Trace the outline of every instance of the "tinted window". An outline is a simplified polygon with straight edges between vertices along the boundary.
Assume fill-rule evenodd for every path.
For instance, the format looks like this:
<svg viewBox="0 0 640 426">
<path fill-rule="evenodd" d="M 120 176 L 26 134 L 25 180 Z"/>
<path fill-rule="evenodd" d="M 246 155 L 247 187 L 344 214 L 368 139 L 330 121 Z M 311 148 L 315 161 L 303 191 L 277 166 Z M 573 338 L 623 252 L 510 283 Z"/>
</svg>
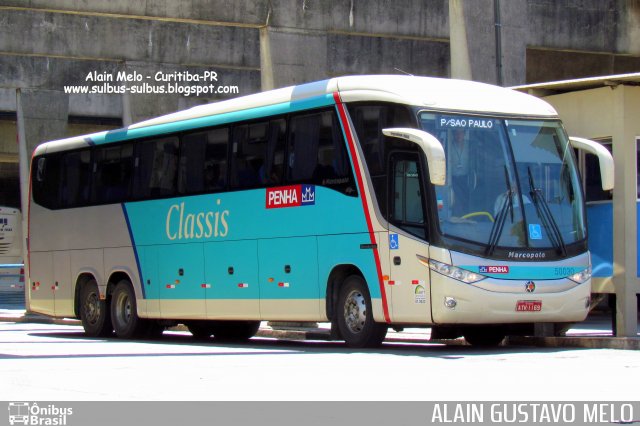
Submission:
<svg viewBox="0 0 640 426">
<path fill-rule="evenodd" d="M 59 195 L 60 207 L 72 207 L 81 205 L 85 205 L 89 202 L 91 175 L 91 152 L 88 150 L 72 152 L 65 153 L 62 157 L 62 163 L 60 181 L 60 191 Z"/>
<path fill-rule="evenodd" d="M 288 154 L 288 180 L 293 183 L 312 183 L 333 188 L 352 195 L 356 192 L 345 144 L 339 122 L 333 110 L 320 113 L 296 115 L 291 119 L 290 140 Z"/>
<path fill-rule="evenodd" d="M 187 134 L 182 139 L 182 145 L 180 163 L 181 170 L 179 187 L 181 193 L 196 193 L 222 191 L 226 186 L 228 157 L 227 152 L 229 133 L 229 129 L 225 127 Z"/>
<path fill-rule="evenodd" d="M 283 159 L 284 155 L 285 125 L 285 120 L 272 120 L 234 127 L 233 148 L 233 154 L 231 164 L 231 187 L 236 188 L 248 188 L 280 184 L 282 180 Z"/>
<path fill-rule="evenodd" d="M 92 192 L 92 201 L 98 204 L 109 203 L 113 203 L 125 201 L 129 195 L 131 179 L 134 165 L 133 156 L 133 145 L 131 143 L 115 146 L 101 146 L 96 149 L 94 154 L 95 158 Z"/>
<path fill-rule="evenodd" d="M 382 134 L 382 129 L 397 127 L 416 127 L 411 111 L 406 107 L 389 104 L 351 104 L 348 108 L 354 128 L 368 168 L 380 210 L 384 217 L 387 217 L 387 154 L 392 146 L 404 144 L 398 139 L 388 138 Z"/>
<path fill-rule="evenodd" d="M 34 201 L 38 204 L 45 207 L 53 209 L 58 207 L 59 201 L 59 193 L 61 162 L 62 155 L 58 154 L 51 154 L 45 157 L 44 156 L 34 159 L 32 166 L 32 188 Z"/>
<path fill-rule="evenodd" d="M 178 157 L 179 141 L 177 137 L 167 137 L 169 138 L 156 139 L 139 142 L 136 145 L 136 151 L 133 186 L 133 199 L 167 196 L 175 193 L 177 171 L 178 165 Z"/>
<path fill-rule="evenodd" d="M 286 123 L 284 119 L 278 119 L 270 122 L 268 139 L 266 149 L 266 161 L 263 180 L 266 185 L 277 185 L 282 183 L 284 170 L 284 152 L 286 133 Z"/>
<path fill-rule="evenodd" d="M 402 154 L 394 157 L 392 162 L 393 182 L 392 211 L 390 220 L 403 229 L 424 239 L 425 235 L 423 203 L 419 162 L 417 155 Z"/>
</svg>

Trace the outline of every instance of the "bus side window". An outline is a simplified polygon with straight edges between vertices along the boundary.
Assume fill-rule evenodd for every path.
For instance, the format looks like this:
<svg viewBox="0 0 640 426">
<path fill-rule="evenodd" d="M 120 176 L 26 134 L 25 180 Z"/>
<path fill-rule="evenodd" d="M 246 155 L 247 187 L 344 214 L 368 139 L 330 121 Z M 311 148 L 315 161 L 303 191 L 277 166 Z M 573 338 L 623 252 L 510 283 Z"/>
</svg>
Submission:
<svg viewBox="0 0 640 426">
<path fill-rule="evenodd" d="M 292 183 L 310 183 L 328 187 L 350 195 L 355 195 L 356 191 L 345 143 L 337 116 L 334 111 L 326 111 L 321 113 L 307 114 L 301 114 L 292 118 L 291 123 L 291 135 L 289 143 L 288 174 L 288 180 Z"/>
<path fill-rule="evenodd" d="M 233 146 L 233 154 L 231 162 L 231 187 L 241 189 L 254 188 L 281 184 L 284 158 L 284 146 L 286 130 L 286 124 L 284 119 L 276 119 L 274 120 L 254 123 L 238 126 L 234 129 Z"/>
<path fill-rule="evenodd" d="M 128 198 L 131 185 L 133 166 L 133 145 L 130 143 L 114 146 L 101 146 L 95 149 L 94 172 L 92 190 L 92 201 L 98 204 L 115 203 L 124 201 Z"/>
<path fill-rule="evenodd" d="M 229 128 L 225 127 L 190 133 L 183 136 L 180 160 L 179 191 L 183 194 L 194 194 L 206 192 L 217 192 L 225 189 L 227 180 L 227 168 L 228 160 L 227 153 L 229 138 Z"/>
<path fill-rule="evenodd" d="M 89 199 L 90 189 L 91 153 L 87 148 L 86 150 L 65 153 L 62 159 L 60 195 L 60 207 L 65 208 L 75 207 L 88 204 Z"/>
<path fill-rule="evenodd" d="M 612 200 L 613 195 L 613 191 L 603 191 L 602 186 L 599 163 L 597 157 L 589 153 L 577 151 L 574 151 L 576 158 L 580 159 L 579 163 L 583 166 L 581 171 L 584 184 L 586 202 Z M 605 140 L 600 143 L 611 152 L 612 150 L 611 140 Z"/>
<path fill-rule="evenodd" d="M 51 209 L 59 208 L 60 190 L 60 186 L 61 154 L 50 154 L 39 158 L 37 162 L 38 172 L 34 173 L 33 186 L 32 188 L 34 201 L 41 206 Z"/>
<path fill-rule="evenodd" d="M 231 161 L 231 187 L 242 189 L 260 187 L 263 183 L 263 175 L 266 156 L 268 122 L 260 122 L 247 125 L 235 126 L 233 134 L 233 155 Z"/>
<path fill-rule="evenodd" d="M 270 121 L 269 125 L 265 166 L 262 174 L 263 182 L 268 186 L 281 184 L 283 179 L 284 163 L 284 151 L 286 132 L 286 122 L 283 118 Z"/>
<path fill-rule="evenodd" d="M 168 137 L 160 139 L 155 139 L 142 142 L 136 145 L 136 153 L 133 184 L 133 199 L 142 199 L 153 197 L 169 196 L 175 194 L 176 179 L 178 160 L 178 147 L 179 145 L 177 137 Z"/>
<path fill-rule="evenodd" d="M 387 204 L 387 186 L 388 180 L 386 166 L 388 160 L 387 155 L 389 147 L 393 144 L 398 144 L 399 140 L 386 138 L 382 133 L 382 129 L 392 127 L 415 127 L 415 121 L 411 112 L 407 107 L 393 104 L 363 104 L 356 103 L 347 105 L 360 146 L 362 149 L 371 178 L 380 211 L 384 217 L 388 219 Z"/>
</svg>

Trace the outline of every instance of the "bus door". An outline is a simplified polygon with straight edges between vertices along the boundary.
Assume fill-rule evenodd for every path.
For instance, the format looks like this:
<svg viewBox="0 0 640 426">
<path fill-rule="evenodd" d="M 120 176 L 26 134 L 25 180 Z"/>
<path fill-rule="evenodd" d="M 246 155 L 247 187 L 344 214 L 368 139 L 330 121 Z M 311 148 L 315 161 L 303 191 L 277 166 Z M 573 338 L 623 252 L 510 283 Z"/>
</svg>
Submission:
<svg viewBox="0 0 640 426">
<path fill-rule="evenodd" d="M 418 258 L 427 259 L 429 247 L 426 242 L 425 209 L 423 200 L 425 176 L 418 154 L 402 152 L 391 154 L 390 175 L 390 209 L 389 216 L 391 224 L 388 237 L 390 271 L 387 286 L 391 294 L 392 307 L 391 311 L 392 321 L 412 323 L 431 323 L 430 270 Z"/>
<path fill-rule="evenodd" d="M 208 319 L 260 319 L 260 308 L 259 304 L 260 290 L 258 279 L 258 244 L 256 240 L 212 242 L 204 244 L 205 269 L 205 279 L 203 283 L 206 293 L 206 307 Z"/>
</svg>

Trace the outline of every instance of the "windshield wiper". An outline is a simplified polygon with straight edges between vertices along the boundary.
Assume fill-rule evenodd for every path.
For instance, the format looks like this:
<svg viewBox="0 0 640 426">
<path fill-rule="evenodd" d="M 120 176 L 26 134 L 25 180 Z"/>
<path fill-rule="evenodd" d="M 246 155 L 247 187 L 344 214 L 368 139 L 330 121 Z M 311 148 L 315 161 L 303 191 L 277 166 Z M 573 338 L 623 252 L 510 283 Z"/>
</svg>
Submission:
<svg viewBox="0 0 640 426">
<path fill-rule="evenodd" d="M 542 193 L 541 189 L 536 187 L 530 167 L 527 167 L 529 180 L 530 192 L 536 211 L 549 235 L 549 238 L 554 245 L 559 249 L 563 257 L 566 257 L 566 247 L 560 231 L 556 222 Z"/>
<path fill-rule="evenodd" d="M 514 215 L 513 208 L 513 202 L 514 190 L 513 190 L 509 179 L 507 170 L 505 165 L 504 169 L 505 173 L 505 179 L 508 189 L 507 194 L 503 202 L 497 217 L 496 217 L 490 233 L 488 245 L 485 251 L 485 255 L 488 256 L 492 255 L 499 241 L 503 230 L 507 215 L 510 212 L 511 223 Z"/>
</svg>

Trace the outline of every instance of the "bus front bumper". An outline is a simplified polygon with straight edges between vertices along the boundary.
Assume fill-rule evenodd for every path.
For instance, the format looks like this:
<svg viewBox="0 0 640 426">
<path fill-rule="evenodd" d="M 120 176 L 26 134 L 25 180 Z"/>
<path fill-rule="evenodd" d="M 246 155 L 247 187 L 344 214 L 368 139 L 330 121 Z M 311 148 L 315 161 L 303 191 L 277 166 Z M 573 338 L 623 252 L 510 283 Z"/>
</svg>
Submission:
<svg viewBox="0 0 640 426">
<path fill-rule="evenodd" d="M 441 276 L 434 280 L 431 291 L 433 320 L 435 324 L 495 324 L 518 323 L 561 322 L 576 322 L 583 321 L 588 315 L 591 290 L 591 280 L 564 291 L 539 293 L 531 292 L 502 292 L 490 291 Z"/>
</svg>

